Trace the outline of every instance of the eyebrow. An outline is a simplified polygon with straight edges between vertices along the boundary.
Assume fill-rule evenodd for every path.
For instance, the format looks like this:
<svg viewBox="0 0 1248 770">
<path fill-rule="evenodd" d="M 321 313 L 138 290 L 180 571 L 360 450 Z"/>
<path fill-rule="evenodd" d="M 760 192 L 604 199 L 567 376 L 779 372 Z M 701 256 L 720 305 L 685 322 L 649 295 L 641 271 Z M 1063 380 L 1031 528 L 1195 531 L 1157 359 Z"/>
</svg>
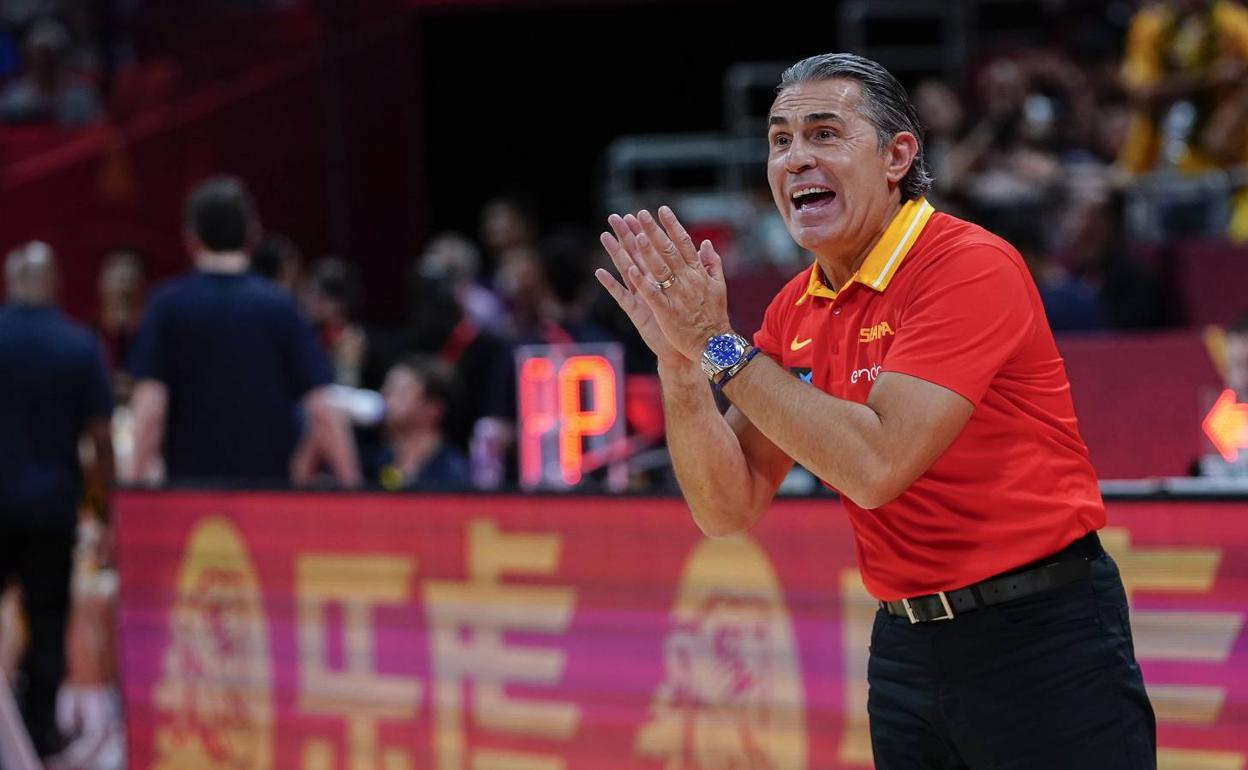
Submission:
<svg viewBox="0 0 1248 770">
<path fill-rule="evenodd" d="M 807 123 L 811 123 L 831 121 L 844 122 L 840 115 L 834 112 L 820 112 L 816 113 L 809 113 L 802 118 L 802 122 Z M 769 116 L 768 121 L 768 126 L 784 125 L 788 125 L 788 120 L 783 116 L 774 114 Z"/>
</svg>

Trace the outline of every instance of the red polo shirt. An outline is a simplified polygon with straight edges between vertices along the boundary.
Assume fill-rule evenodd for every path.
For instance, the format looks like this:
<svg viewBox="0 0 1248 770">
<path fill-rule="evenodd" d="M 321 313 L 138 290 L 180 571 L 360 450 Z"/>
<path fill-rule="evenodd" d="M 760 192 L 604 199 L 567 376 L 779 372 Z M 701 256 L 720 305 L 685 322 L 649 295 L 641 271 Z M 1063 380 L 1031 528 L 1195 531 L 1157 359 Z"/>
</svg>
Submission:
<svg viewBox="0 0 1248 770">
<path fill-rule="evenodd" d="M 906 203 L 851 280 L 835 291 L 826 286 L 817 264 L 795 277 L 773 300 L 753 341 L 769 356 L 832 396 L 863 403 L 881 372 L 897 372 L 931 381 L 966 398 L 976 407 L 966 427 L 932 466 L 895 500 L 871 511 L 842 498 L 855 532 L 859 566 L 867 589 L 878 599 L 891 600 L 958 588 L 1048 555 L 1106 523 L 1104 508 L 1085 445 L 1078 432 L 1068 381 L 1036 288 L 1019 254 L 1008 242 L 970 223 L 935 211 L 924 199 Z"/>
</svg>

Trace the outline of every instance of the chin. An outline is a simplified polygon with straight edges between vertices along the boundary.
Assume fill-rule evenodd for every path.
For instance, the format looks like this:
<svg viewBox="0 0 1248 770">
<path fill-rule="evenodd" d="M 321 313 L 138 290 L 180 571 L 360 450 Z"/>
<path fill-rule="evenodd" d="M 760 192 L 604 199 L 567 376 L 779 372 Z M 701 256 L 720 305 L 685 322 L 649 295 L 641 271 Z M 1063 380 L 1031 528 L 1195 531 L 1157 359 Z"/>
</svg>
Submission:
<svg viewBox="0 0 1248 770">
<path fill-rule="evenodd" d="M 824 227 L 804 228 L 797 232 L 789 231 L 795 242 L 803 249 L 816 254 L 829 246 L 833 246 L 841 240 L 841 234 L 832 228 Z"/>
</svg>

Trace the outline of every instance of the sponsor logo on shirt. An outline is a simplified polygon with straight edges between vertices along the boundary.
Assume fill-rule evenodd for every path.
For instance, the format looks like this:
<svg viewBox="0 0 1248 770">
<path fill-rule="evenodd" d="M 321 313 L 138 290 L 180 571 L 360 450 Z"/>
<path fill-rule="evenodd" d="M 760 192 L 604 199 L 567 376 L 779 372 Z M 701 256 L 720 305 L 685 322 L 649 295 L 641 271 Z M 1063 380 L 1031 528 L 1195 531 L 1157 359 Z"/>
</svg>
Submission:
<svg viewBox="0 0 1248 770">
<path fill-rule="evenodd" d="M 860 329 L 859 339 L 861 343 L 865 343 L 877 340 L 888 335 L 894 335 L 895 333 L 888 322 L 884 321 L 869 327 L 864 327 Z"/>
<path fill-rule="evenodd" d="M 790 347 L 791 351 L 798 351 L 810 344 L 813 340 L 813 338 L 809 338 L 800 341 L 796 334 L 794 338 L 791 342 Z"/>
<path fill-rule="evenodd" d="M 852 384 L 856 384 L 861 381 L 874 382 L 878 377 L 881 371 L 881 366 L 877 363 L 868 368 L 857 369 L 852 372 L 850 376 L 850 380 Z"/>
</svg>

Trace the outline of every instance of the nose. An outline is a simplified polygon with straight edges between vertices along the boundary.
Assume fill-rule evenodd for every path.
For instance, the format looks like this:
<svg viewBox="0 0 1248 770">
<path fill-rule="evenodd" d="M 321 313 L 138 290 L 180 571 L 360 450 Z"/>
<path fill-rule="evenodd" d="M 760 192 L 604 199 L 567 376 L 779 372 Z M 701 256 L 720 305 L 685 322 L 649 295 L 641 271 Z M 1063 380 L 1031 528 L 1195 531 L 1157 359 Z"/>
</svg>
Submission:
<svg viewBox="0 0 1248 770">
<path fill-rule="evenodd" d="M 784 168 L 791 173 L 798 173 L 813 167 L 814 159 L 802 138 L 796 137 L 785 154 Z"/>
</svg>

